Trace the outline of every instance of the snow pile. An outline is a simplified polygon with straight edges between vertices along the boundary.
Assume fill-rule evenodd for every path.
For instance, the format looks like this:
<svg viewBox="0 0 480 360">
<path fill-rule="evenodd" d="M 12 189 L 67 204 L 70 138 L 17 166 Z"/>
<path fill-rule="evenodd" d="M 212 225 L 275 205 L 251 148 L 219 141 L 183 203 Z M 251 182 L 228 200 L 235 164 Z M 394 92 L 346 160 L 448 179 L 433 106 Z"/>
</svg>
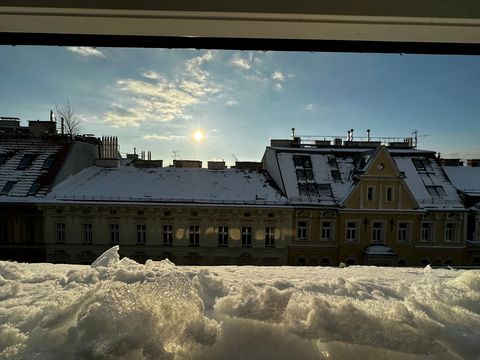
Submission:
<svg viewBox="0 0 480 360">
<path fill-rule="evenodd" d="M 167 260 L 159 262 L 148 261 L 144 266 L 126 258 L 119 260 L 116 246 L 106 252 L 91 266 L 0 263 L 0 359 L 292 359 L 296 358 L 309 359 L 477 359 L 480 353 L 480 271 L 463 271 L 431 269 L 350 267 L 346 268 L 240 267 L 177 267 Z"/>
</svg>

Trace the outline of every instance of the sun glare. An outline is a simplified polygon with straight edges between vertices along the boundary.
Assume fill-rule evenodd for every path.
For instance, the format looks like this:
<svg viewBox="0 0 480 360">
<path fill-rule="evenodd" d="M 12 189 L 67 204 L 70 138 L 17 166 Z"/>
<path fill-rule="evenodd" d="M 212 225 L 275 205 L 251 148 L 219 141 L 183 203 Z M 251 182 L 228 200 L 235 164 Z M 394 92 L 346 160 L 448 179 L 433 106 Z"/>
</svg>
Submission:
<svg viewBox="0 0 480 360">
<path fill-rule="evenodd" d="M 196 141 L 200 141 L 202 140 L 204 136 L 202 132 L 198 130 L 193 134 L 193 136 Z"/>
</svg>

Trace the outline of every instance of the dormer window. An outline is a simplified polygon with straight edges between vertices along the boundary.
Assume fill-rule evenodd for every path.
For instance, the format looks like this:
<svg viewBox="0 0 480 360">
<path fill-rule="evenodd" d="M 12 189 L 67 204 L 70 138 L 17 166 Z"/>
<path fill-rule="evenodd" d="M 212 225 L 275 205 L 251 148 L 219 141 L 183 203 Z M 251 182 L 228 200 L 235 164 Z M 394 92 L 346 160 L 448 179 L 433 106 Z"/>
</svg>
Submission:
<svg viewBox="0 0 480 360">
<path fill-rule="evenodd" d="M 51 168 L 53 165 L 55 161 L 55 157 L 52 155 L 51 155 L 46 159 L 45 160 L 42 168 L 47 170 Z"/>
<path fill-rule="evenodd" d="M 0 195 L 8 195 L 8 194 L 16 183 L 18 183 L 15 181 L 7 181 L 2 190 L 0 191 Z"/>
<path fill-rule="evenodd" d="M 25 154 L 21 160 L 20 161 L 17 167 L 17 170 L 23 170 L 30 166 L 33 160 L 34 156 L 31 154 Z"/>
</svg>

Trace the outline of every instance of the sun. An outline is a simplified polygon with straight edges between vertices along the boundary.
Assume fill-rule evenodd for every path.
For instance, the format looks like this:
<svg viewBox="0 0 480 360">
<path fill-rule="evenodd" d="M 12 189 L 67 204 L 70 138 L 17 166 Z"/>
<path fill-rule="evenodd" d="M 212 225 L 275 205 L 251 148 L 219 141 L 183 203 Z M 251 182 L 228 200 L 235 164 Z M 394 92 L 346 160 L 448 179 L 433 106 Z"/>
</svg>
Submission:
<svg viewBox="0 0 480 360">
<path fill-rule="evenodd" d="M 201 141 L 204 137 L 203 133 L 199 130 L 198 130 L 193 134 L 193 138 L 197 141 Z"/>
</svg>

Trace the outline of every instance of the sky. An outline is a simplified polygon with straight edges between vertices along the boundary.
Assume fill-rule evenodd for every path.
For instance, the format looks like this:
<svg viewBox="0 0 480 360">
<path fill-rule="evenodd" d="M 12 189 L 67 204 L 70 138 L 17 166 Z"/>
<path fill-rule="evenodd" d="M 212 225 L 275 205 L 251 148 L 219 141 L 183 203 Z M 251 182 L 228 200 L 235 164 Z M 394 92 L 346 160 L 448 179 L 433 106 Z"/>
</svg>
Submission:
<svg viewBox="0 0 480 360">
<path fill-rule="evenodd" d="M 271 138 L 290 138 L 292 126 L 299 135 L 324 136 L 346 136 L 349 129 L 355 129 L 354 136 L 366 136 L 366 129 L 371 129 L 371 136 L 409 137 L 414 130 L 419 130 L 419 148 L 440 152 L 443 157 L 480 158 L 480 56 L 290 52 L 169 49 L 0 46 L 0 116 L 20 117 L 24 126 L 30 120 L 48 120 L 50 110 L 69 101 L 82 119 L 81 132 L 100 136 L 118 136 L 121 154 L 151 150 L 153 159 L 162 159 L 167 166 L 173 159 L 224 160 L 230 165 L 236 161 L 259 161 Z"/>
</svg>

